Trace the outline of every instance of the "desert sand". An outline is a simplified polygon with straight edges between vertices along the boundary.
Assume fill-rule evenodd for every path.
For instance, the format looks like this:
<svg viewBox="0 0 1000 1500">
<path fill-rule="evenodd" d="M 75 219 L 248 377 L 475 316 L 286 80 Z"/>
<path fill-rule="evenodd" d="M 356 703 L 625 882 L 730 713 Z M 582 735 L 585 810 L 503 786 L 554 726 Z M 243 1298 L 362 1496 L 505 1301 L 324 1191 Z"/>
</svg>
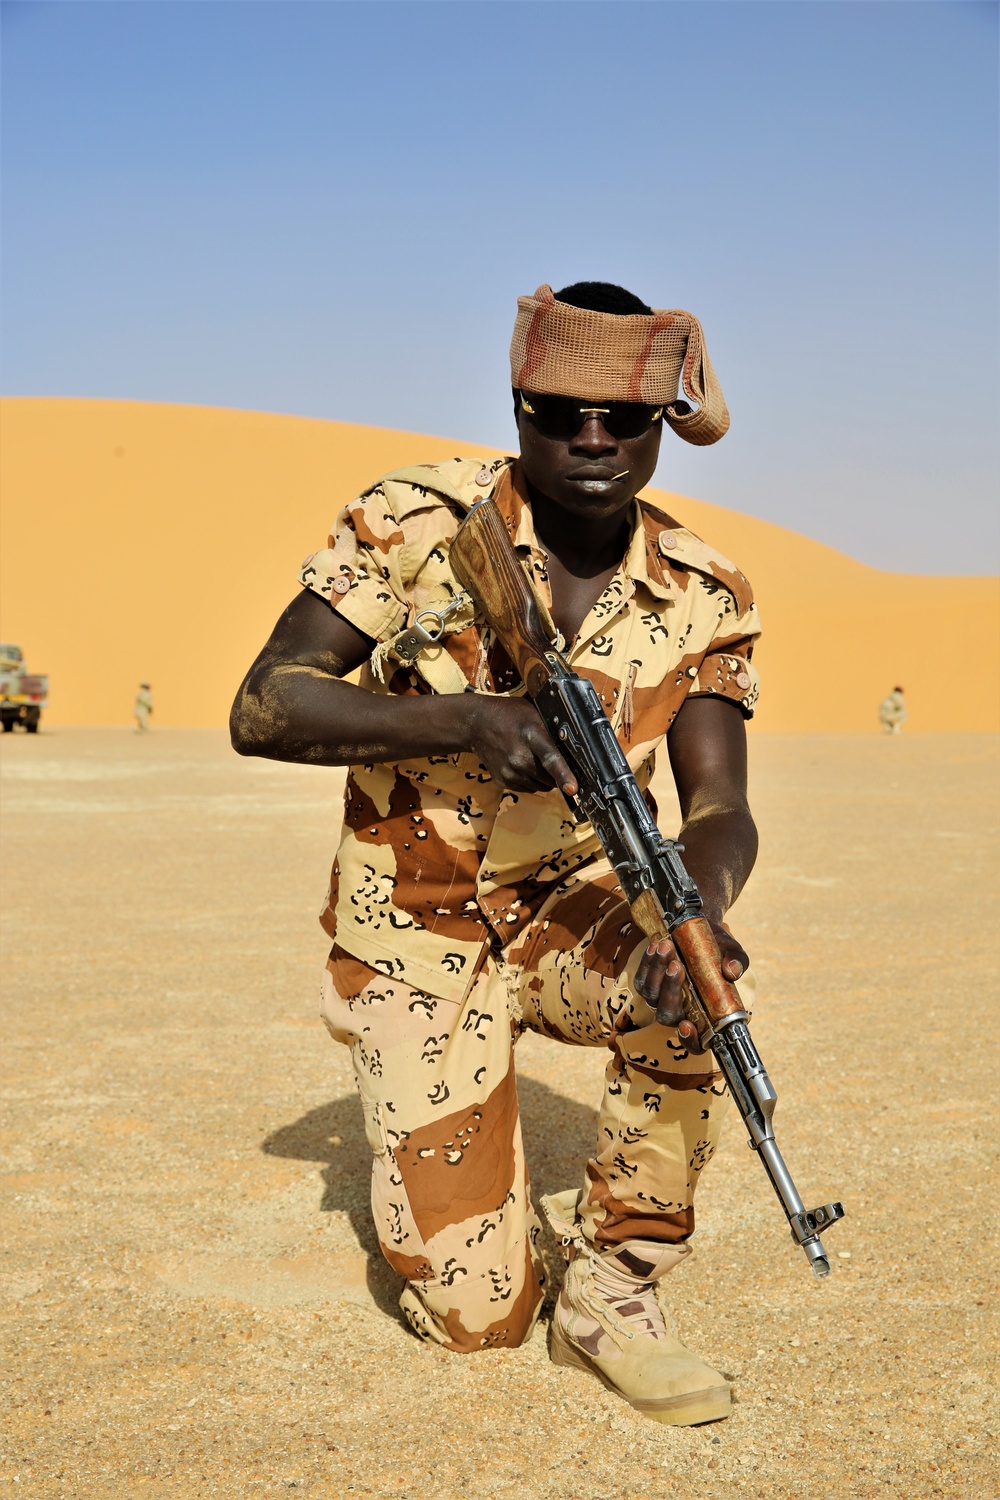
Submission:
<svg viewBox="0 0 1000 1500">
<path fill-rule="evenodd" d="M 996 1492 L 995 1317 L 995 1081 L 996 741 L 991 735 L 751 735 L 752 784 L 763 837 L 760 865 L 732 920 L 754 957 L 763 990 L 753 1030 L 778 1091 L 777 1136 L 808 1205 L 842 1197 L 848 1217 L 828 1235 L 834 1276 L 814 1281 L 733 1118 L 701 1190 L 695 1256 L 675 1274 L 674 1299 L 682 1334 L 731 1378 L 738 1402 L 729 1421 L 698 1429 L 659 1428 L 584 1376 L 548 1364 L 543 1325 L 527 1348 L 460 1358 L 418 1343 L 395 1314 L 398 1283 L 377 1256 L 366 1212 L 369 1159 L 346 1053 L 330 1044 L 314 1013 L 324 945 L 316 920 L 336 831 L 341 773 L 236 759 L 220 731 L 52 729 L 4 738 L 6 1036 L 4 1041 L 6 1434 L 1 1472 L 6 1493 L 42 1500 L 280 1496 L 607 1500 L 941 1495 L 979 1500 Z M 535 1194 L 576 1184 L 591 1135 L 604 1058 L 528 1036 L 519 1045 L 520 1090 Z"/>
<path fill-rule="evenodd" d="M 51 675 L 50 724 L 129 725 L 137 683 L 152 681 L 155 725 L 223 726 L 235 687 L 295 589 L 301 558 L 324 544 L 339 507 L 392 468 L 462 456 L 492 457 L 494 450 L 446 438 L 263 413 L 130 402 L 9 398 L 0 403 L 4 548 L 0 561 L 0 637 L 23 645 L 30 670 Z M 754 584 L 765 631 L 756 656 L 764 682 L 758 721 L 765 730 L 878 732 L 877 704 L 896 683 L 906 687 L 911 730 L 994 731 L 1000 724 L 1000 579 L 925 577 L 879 571 L 808 538 L 745 514 L 698 500 L 650 488 L 648 498 L 734 559 Z M 942 496 L 942 526 L 947 525 L 947 496 Z"/>
</svg>

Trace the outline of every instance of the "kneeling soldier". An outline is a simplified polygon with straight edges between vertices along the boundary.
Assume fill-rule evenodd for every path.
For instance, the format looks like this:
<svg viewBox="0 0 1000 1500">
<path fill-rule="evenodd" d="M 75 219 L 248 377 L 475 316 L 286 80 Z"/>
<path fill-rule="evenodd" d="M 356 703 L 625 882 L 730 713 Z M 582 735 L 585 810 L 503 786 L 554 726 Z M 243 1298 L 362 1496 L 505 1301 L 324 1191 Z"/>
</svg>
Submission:
<svg viewBox="0 0 1000 1500">
<path fill-rule="evenodd" d="M 595 1147 L 577 1188 L 542 1200 L 570 1265 L 550 1331 L 553 1360 L 588 1370 L 654 1420 L 687 1425 L 727 1416 L 731 1398 L 725 1378 L 679 1343 L 661 1297 L 663 1277 L 689 1253 L 695 1187 L 716 1146 L 727 1092 L 681 1008 L 681 967 L 668 941 L 651 948 L 634 925 L 593 829 L 570 818 L 564 796 L 573 776 L 497 643 L 449 569 L 449 544 L 471 505 L 493 495 L 544 613 L 575 671 L 592 680 L 643 789 L 664 743 L 679 794 L 685 861 L 699 888 L 725 963 L 749 1008 L 754 990 L 746 953 L 723 924 L 754 863 L 757 836 L 747 804 L 745 727 L 758 691 L 750 656 L 759 628 L 748 579 L 712 547 L 638 495 L 654 473 L 663 425 L 699 446 L 724 434 L 729 418 L 695 318 L 681 311 L 654 311 L 618 286 L 588 282 L 520 299 L 510 358 L 520 455 L 491 462 L 458 460 L 394 471 L 340 511 L 327 546 L 302 565 L 302 592 L 284 613 L 240 689 L 231 718 L 238 752 L 349 769 L 342 836 L 322 922 L 333 944 L 323 977 L 322 1016 L 333 1038 L 350 1046 L 374 1160 L 372 1203 L 384 1257 L 406 1279 L 400 1305 L 417 1333 L 459 1353 L 524 1341 L 543 1300 L 538 1222 L 528 1192 L 513 1063 L 513 1042 L 526 1027 L 562 1042 L 610 1050 Z M 342 680 L 360 666 L 360 687 Z"/>
</svg>

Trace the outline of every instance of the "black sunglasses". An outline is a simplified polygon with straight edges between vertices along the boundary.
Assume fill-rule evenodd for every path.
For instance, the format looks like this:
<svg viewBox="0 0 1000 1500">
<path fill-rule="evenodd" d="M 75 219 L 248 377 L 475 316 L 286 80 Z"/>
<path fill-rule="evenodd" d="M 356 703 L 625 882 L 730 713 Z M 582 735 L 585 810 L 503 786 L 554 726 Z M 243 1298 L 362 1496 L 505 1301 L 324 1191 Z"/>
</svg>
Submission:
<svg viewBox="0 0 1000 1500">
<path fill-rule="evenodd" d="M 663 407 L 637 402 L 609 401 L 599 404 L 559 395 L 530 393 L 522 390 L 517 392 L 522 409 L 542 436 L 564 441 L 573 439 L 582 429 L 589 415 L 598 415 L 607 433 L 617 440 L 636 438 L 648 431 L 662 416 Z"/>
</svg>

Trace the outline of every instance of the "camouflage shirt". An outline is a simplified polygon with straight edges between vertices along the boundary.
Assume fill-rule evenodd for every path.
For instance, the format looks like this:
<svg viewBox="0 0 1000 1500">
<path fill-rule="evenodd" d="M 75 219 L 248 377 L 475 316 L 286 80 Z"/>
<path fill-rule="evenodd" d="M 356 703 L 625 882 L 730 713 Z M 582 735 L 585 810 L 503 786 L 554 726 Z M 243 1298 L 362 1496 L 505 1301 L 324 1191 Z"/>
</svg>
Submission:
<svg viewBox="0 0 1000 1500">
<path fill-rule="evenodd" d="M 321 923 L 342 950 L 435 996 L 462 999 L 487 943 L 507 947 L 539 908 L 552 884 L 602 851 L 591 827 L 573 822 L 560 792 L 521 794 L 499 788 L 473 753 L 353 766 L 348 774 L 343 831 Z M 551 605 L 546 554 L 535 535 L 527 492 L 515 460 L 457 460 L 390 473 L 340 511 L 327 547 L 305 560 L 298 579 L 378 644 L 360 684 L 375 693 L 401 695 L 464 691 L 523 692 L 503 648 L 478 626 L 468 599 L 446 620 L 443 640 L 406 665 L 393 658 L 391 642 L 422 610 L 440 608 L 462 592 L 448 565 L 449 542 L 470 506 L 492 490 L 535 592 L 545 609 Z M 649 783 L 657 750 L 687 695 L 722 694 L 751 715 L 759 689 L 750 657 L 759 626 L 749 581 L 721 554 L 641 498 L 633 506 L 631 541 L 623 561 L 566 651 L 573 669 L 593 682 L 641 787 Z"/>
</svg>

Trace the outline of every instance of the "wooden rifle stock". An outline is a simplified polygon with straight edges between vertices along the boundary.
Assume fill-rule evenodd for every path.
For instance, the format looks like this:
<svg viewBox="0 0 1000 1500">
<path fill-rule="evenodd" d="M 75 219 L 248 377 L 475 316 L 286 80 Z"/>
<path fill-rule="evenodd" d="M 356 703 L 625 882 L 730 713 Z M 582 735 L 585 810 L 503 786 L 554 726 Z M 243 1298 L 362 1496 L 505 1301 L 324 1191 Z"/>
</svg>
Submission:
<svg viewBox="0 0 1000 1500">
<path fill-rule="evenodd" d="M 449 561 L 455 576 L 479 606 L 488 624 L 496 633 L 514 664 L 532 698 L 552 671 L 544 657 L 553 644 L 542 624 L 537 601 L 524 572 L 495 501 L 487 497 L 472 508 L 451 543 Z"/>
</svg>

